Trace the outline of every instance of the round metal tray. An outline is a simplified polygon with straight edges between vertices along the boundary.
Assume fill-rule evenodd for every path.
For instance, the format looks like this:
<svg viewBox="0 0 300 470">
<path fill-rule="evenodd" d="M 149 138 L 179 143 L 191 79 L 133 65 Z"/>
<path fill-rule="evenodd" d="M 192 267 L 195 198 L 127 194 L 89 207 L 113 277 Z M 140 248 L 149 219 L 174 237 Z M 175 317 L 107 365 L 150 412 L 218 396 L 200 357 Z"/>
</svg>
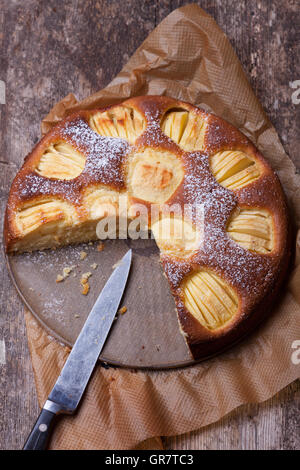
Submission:
<svg viewBox="0 0 300 470">
<path fill-rule="evenodd" d="M 118 315 L 99 359 L 108 364 L 121 367 L 161 369 L 179 367 L 195 364 L 182 335 L 179 330 L 175 304 L 159 262 L 158 249 L 153 239 L 135 241 L 128 239 L 126 240 L 109 240 L 105 242 L 103 251 L 97 251 L 97 243 L 65 247 L 60 249 L 14 255 L 10 255 L 6 257 L 10 273 L 17 289 L 26 305 L 38 321 L 45 327 L 49 334 L 65 345 L 73 345 L 93 305 L 116 264 L 130 247 L 133 251 L 133 259 L 130 275 L 121 305 L 127 307 L 127 312 L 123 315 Z M 89 280 L 91 290 L 87 296 L 81 294 L 80 278 L 84 272 L 93 272 Z M 62 273 L 64 267 L 77 266 L 62 283 L 56 283 L 56 276 Z M 80 260 L 81 251 L 87 251 L 87 258 Z M 94 271 L 91 265 L 96 262 L 98 266 Z"/>
</svg>

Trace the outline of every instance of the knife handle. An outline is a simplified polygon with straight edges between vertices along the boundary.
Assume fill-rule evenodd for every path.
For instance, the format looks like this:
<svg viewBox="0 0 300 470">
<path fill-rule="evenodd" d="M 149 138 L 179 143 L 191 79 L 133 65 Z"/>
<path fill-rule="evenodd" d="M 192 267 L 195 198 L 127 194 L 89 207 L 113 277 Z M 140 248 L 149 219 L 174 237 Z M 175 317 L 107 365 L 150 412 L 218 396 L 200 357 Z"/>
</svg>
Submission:
<svg viewBox="0 0 300 470">
<path fill-rule="evenodd" d="M 53 412 L 43 408 L 22 450 L 45 450 L 54 422 L 54 419 L 57 415 Z"/>
</svg>

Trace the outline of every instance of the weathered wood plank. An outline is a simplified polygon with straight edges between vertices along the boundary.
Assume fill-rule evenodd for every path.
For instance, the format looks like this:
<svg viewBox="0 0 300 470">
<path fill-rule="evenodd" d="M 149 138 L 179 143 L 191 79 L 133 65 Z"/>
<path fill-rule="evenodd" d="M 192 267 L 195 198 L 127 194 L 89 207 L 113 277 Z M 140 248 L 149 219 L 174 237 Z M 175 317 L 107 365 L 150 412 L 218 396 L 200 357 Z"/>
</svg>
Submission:
<svg viewBox="0 0 300 470">
<path fill-rule="evenodd" d="M 0 339 L 5 345 L 5 357 L 0 365 L 0 449 L 12 449 L 19 448 L 23 439 L 38 411 L 36 396 L 31 363 L 28 351 L 22 303 L 18 297 L 6 270 L 4 257 L 2 249 L 0 255 Z M 1 225 L 2 226 L 7 194 L 12 178 L 17 168 L 13 165 L 0 163 L 0 203 Z"/>
</svg>

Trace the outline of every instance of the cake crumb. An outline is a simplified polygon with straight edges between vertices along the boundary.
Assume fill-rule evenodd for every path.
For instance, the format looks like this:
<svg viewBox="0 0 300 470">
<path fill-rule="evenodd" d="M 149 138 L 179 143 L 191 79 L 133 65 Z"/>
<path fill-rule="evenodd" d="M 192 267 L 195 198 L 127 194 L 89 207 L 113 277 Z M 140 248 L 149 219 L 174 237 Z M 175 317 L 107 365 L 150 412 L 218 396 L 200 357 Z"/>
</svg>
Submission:
<svg viewBox="0 0 300 470">
<path fill-rule="evenodd" d="M 83 273 L 81 277 L 81 281 L 79 282 L 84 283 L 88 281 L 86 280 L 90 279 L 88 278 L 92 276 L 92 273 L 90 272 L 85 272 L 87 273 Z"/>
<path fill-rule="evenodd" d="M 87 295 L 90 289 L 89 283 L 87 281 L 83 284 L 82 285 L 82 289 L 81 293 L 84 295 Z"/>
<path fill-rule="evenodd" d="M 126 313 L 127 312 L 127 308 L 128 307 L 124 306 L 120 309 L 119 308 L 119 313 L 122 315 Z"/>
<path fill-rule="evenodd" d="M 84 260 L 87 256 L 87 252 L 83 251 L 81 251 L 80 254 L 80 260 Z"/>
<path fill-rule="evenodd" d="M 80 315 L 79 314 L 75 314 L 74 317 L 76 318 L 80 318 Z"/>
<path fill-rule="evenodd" d="M 56 278 L 56 283 L 59 283 L 65 280 L 76 267 L 75 265 L 69 267 L 67 266 L 63 268 L 63 274 L 58 274 Z"/>
<path fill-rule="evenodd" d="M 65 267 L 64 269 L 63 267 L 63 276 L 64 278 L 69 276 L 71 269 L 69 267 Z"/>
<path fill-rule="evenodd" d="M 104 243 L 102 242 L 100 242 L 97 246 L 97 251 L 101 252 L 102 250 L 103 252 L 104 247 Z"/>
<path fill-rule="evenodd" d="M 97 269 L 98 265 L 97 263 L 94 263 L 90 265 L 92 269 L 95 269 L 93 270 Z"/>
<path fill-rule="evenodd" d="M 120 266 L 122 260 L 120 260 L 111 267 L 114 269 L 115 269 L 119 266 Z"/>
</svg>

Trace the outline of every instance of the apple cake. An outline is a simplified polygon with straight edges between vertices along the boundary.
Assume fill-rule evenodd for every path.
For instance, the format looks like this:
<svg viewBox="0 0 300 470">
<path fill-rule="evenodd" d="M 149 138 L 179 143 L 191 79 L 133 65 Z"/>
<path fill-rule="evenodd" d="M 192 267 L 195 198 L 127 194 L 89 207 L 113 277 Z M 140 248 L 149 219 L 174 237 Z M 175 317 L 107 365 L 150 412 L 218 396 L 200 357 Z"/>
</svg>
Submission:
<svg viewBox="0 0 300 470">
<path fill-rule="evenodd" d="M 286 203 L 279 180 L 270 166 L 250 141 L 238 130 L 222 119 L 185 102 L 161 96 L 140 96 L 107 108 L 81 111 L 69 116 L 57 125 L 40 141 L 29 155 L 12 183 L 6 213 L 4 232 L 7 252 L 20 252 L 53 248 L 68 244 L 97 240 L 96 227 L 114 209 L 119 218 L 125 216 L 120 207 L 126 207 L 126 217 L 133 222 L 139 216 L 141 207 L 147 207 L 147 221 L 159 247 L 162 266 L 176 303 L 180 328 L 195 358 L 207 357 L 237 341 L 256 326 L 270 309 L 287 268 L 289 256 L 289 229 Z"/>
</svg>

